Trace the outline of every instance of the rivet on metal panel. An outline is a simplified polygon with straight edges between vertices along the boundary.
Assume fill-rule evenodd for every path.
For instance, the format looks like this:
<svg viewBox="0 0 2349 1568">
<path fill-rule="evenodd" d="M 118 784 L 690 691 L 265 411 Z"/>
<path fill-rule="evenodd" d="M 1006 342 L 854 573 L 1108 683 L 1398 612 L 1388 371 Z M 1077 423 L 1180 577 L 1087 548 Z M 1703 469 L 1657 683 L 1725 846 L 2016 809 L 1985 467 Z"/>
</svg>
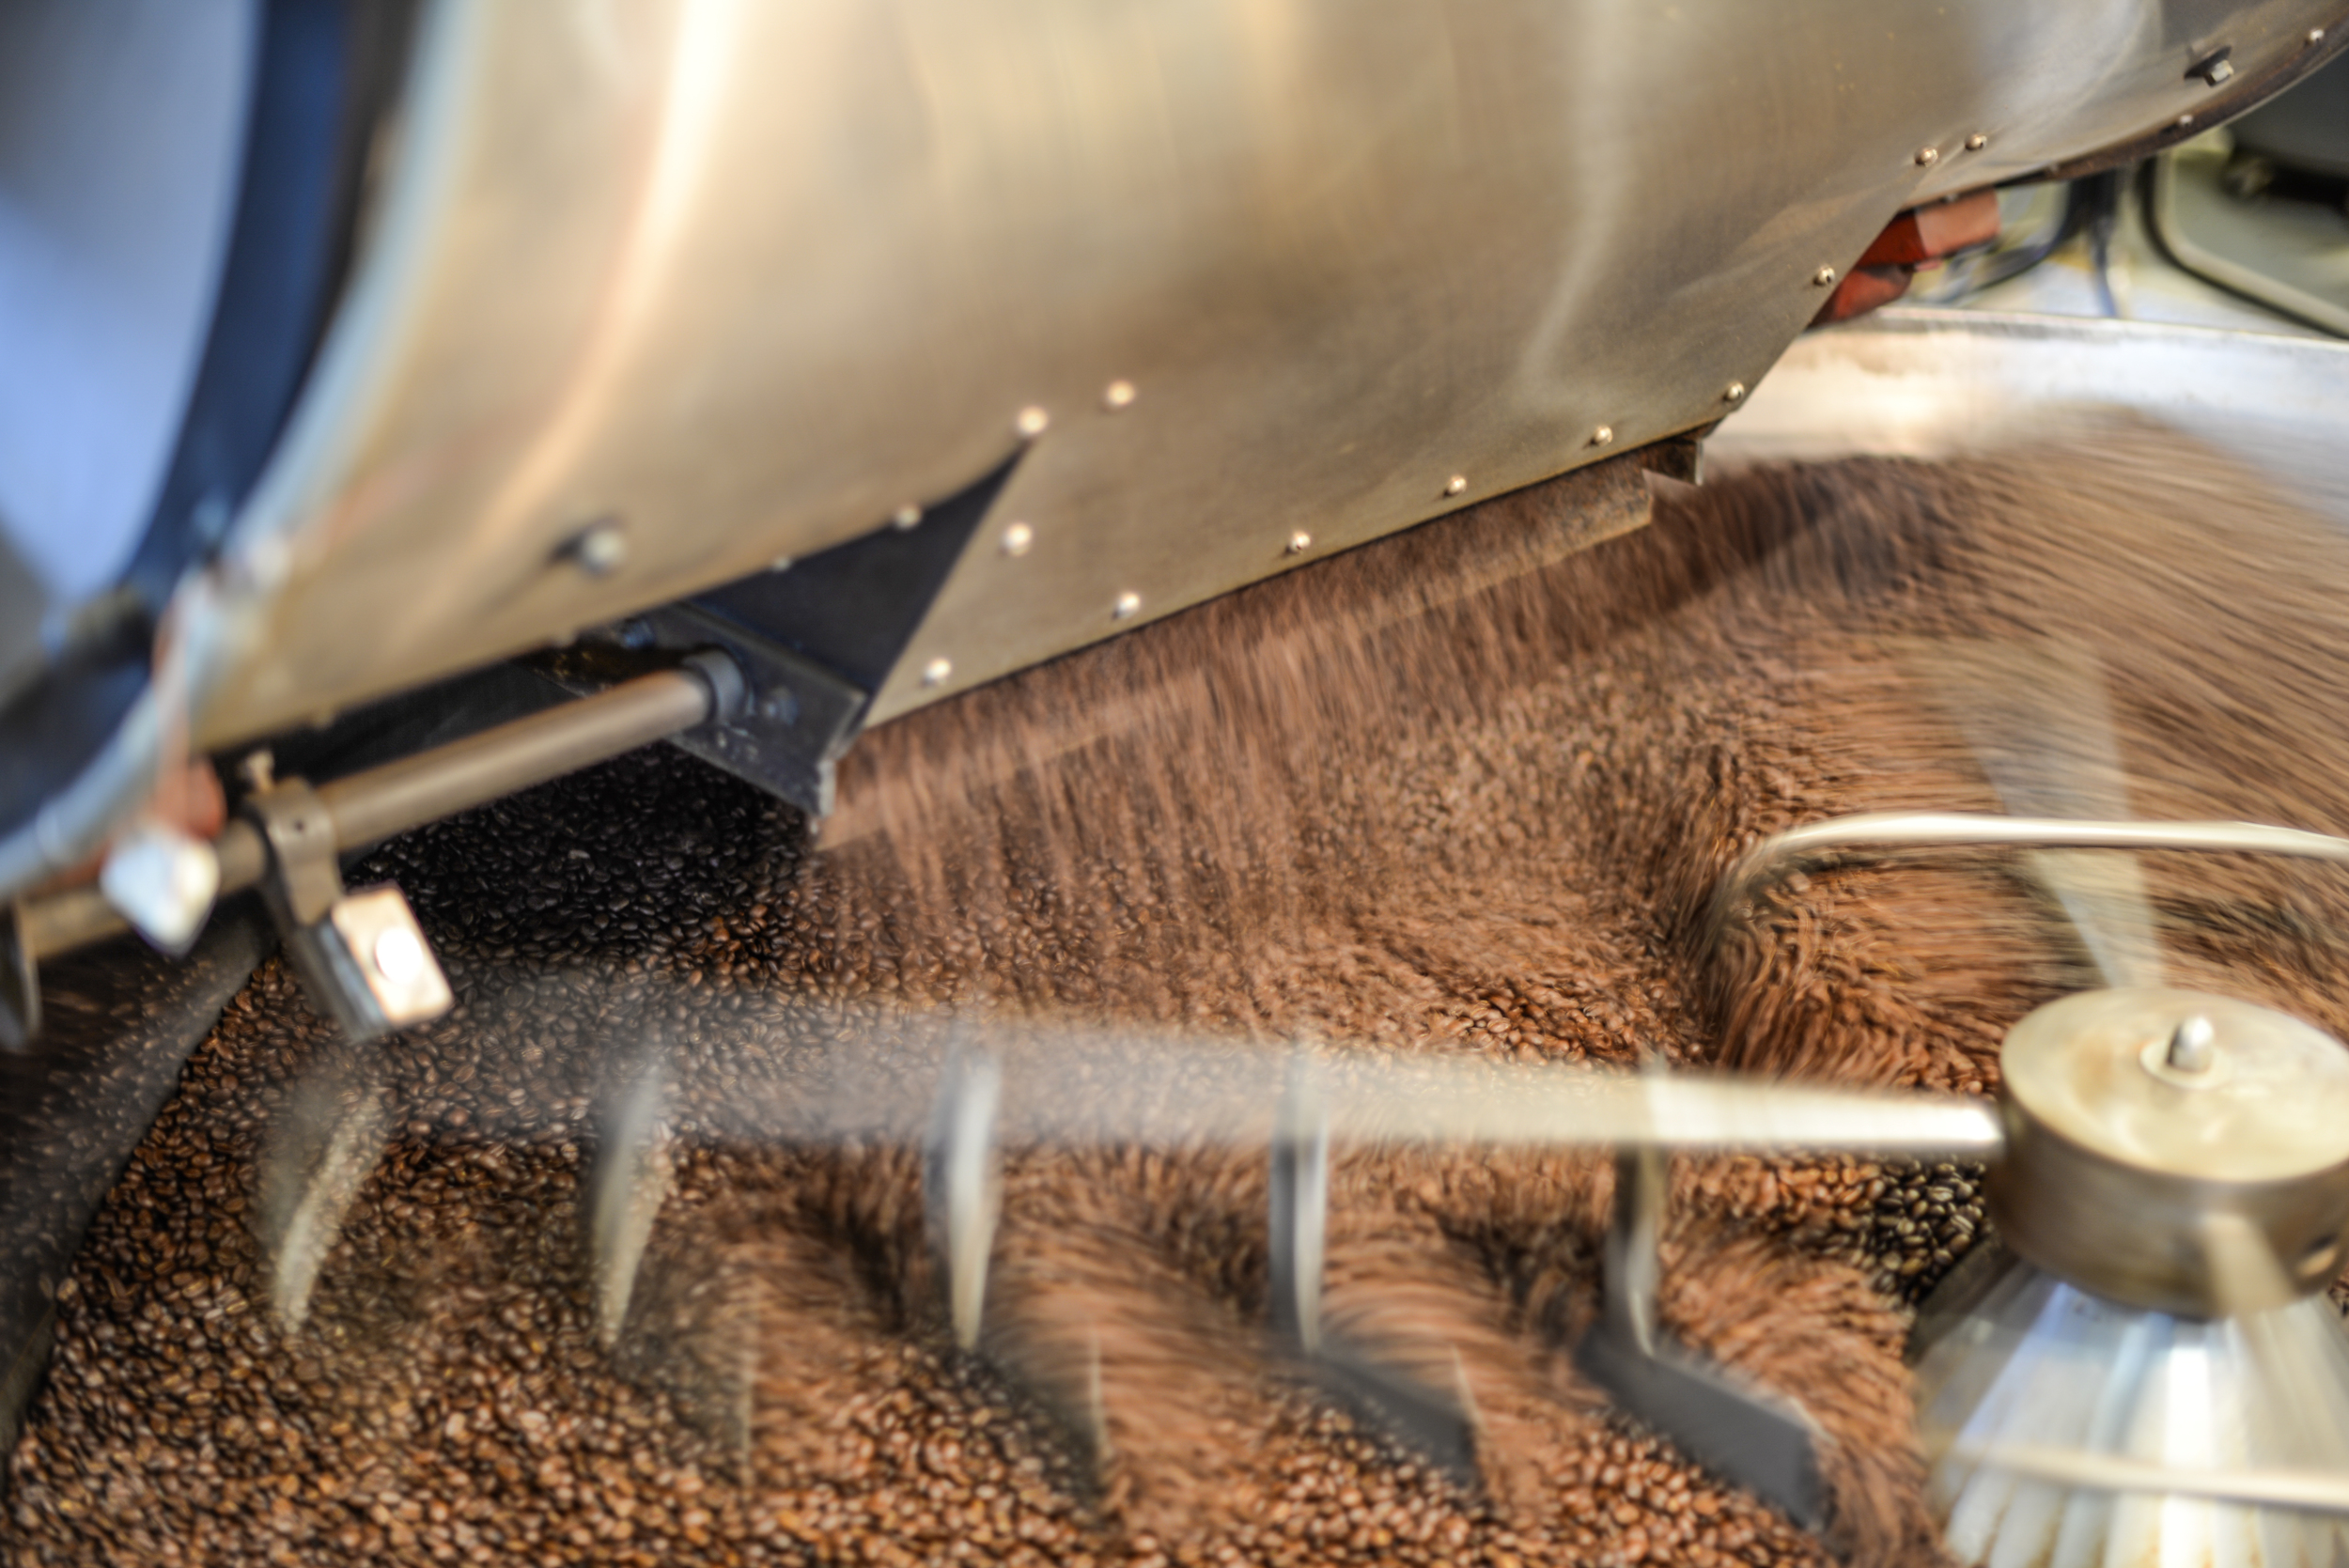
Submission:
<svg viewBox="0 0 2349 1568">
<path fill-rule="evenodd" d="M 1596 446 L 1605 446 L 1612 443 L 1615 439 L 1615 433 L 1611 426 L 1601 425 L 1595 427 L 1591 434 L 1590 444 Z"/>
<path fill-rule="evenodd" d="M 1971 152 L 1983 150 L 1987 146 L 1988 138 L 1984 133 L 1978 132 L 1970 135 L 1966 139 L 1964 146 L 1966 150 Z"/>
<path fill-rule="evenodd" d="M 1929 166 L 1938 162 L 1940 154 L 1937 147 L 1928 146 L 1921 148 L 1914 154 L 1914 163 L 1921 166 Z"/>
<path fill-rule="evenodd" d="M 1050 412 L 1041 406 L 1032 405 L 1021 410 L 1016 419 L 1016 430 L 1021 438 L 1031 440 L 1040 437 L 1050 426 Z"/>
<path fill-rule="evenodd" d="M 900 531 L 910 531 L 921 522 L 923 516 L 922 509 L 918 505 L 908 505 L 900 507 L 892 515 L 891 525 Z"/>
<path fill-rule="evenodd" d="M 1034 535 L 1031 525 L 1023 521 L 1015 521 L 1007 526 L 1003 535 L 1001 548 L 1004 554 L 1016 557 L 1025 554 L 1033 545 Z"/>
<path fill-rule="evenodd" d="M 1837 270 L 1830 266 L 1819 268 L 1812 275 L 1811 280 L 1815 287 L 1833 287 L 1838 277 Z"/>
<path fill-rule="evenodd" d="M 627 539 L 617 518 L 604 518 L 588 524 L 570 536 L 558 551 L 558 559 L 568 559 L 588 575 L 599 577 L 609 575 L 624 563 L 628 551 Z"/>
<path fill-rule="evenodd" d="M 2316 27 L 2309 30 L 2304 36 L 2304 46 L 2314 47 L 2320 45 L 2326 36 L 2326 29 L 2322 27 Z"/>
<path fill-rule="evenodd" d="M 1112 608 L 1112 619 L 1123 620 L 1130 618 L 1139 613 L 1143 602 L 1139 594 L 1128 591 L 1119 595 Z"/>
<path fill-rule="evenodd" d="M 1445 495 L 1455 495 L 1465 492 L 1468 483 L 1464 475 L 1455 474 L 1448 480 L 1444 489 Z"/>
<path fill-rule="evenodd" d="M 1303 531 L 1296 531 L 1290 536 L 1286 545 L 1287 552 L 1293 554 L 1302 554 L 1310 549 L 1312 542 L 1311 535 Z"/>
<path fill-rule="evenodd" d="M 933 659 L 926 663 L 923 670 L 922 680 L 925 687 L 935 687 L 942 684 L 951 676 L 953 666 L 949 660 L 942 657 Z"/>
<path fill-rule="evenodd" d="M 1103 394 L 1103 403 L 1105 408 L 1112 411 L 1119 411 L 1130 406 L 1136 398 L 1136 388 L 1131 381 L 1121 379 L 1110 382 Z"/>
<path fill-rule="evenodd" d="M 1742 401 L 1747 395 L 1748 389 L 1743 381 L 1732 380 L 1725 388 L 1722 395 L 1724 401 L 1735 404 Z"/>
</svg>

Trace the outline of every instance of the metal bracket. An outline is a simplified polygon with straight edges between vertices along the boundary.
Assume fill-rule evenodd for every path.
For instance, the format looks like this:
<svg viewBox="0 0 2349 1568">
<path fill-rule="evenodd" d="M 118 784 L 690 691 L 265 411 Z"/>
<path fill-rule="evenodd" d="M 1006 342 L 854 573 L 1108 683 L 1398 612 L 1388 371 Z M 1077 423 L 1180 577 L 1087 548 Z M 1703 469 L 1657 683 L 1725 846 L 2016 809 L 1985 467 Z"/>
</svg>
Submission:
<svg viewBox="0 0 2349 1568">
<path fill-rule="evenodd" d="M 1327 1110 L 1304 1068 L 1294 1070 L 1281 1102 L 1270 1149 L 1268 1236 L 1269 1312 L 1273 1333 L 1309 1358 L 1321 1350 L 1320 1299 L 1326 1250 L 1329 1133 Z"/>
<path fill-rule="evenodd" d="M 616 1348 L 633 1299 L 636 1281 L 658 1218 L 675 1185 L 675 1163 L 667 1126 L 668 1070 L 666 1059 L 658 1049 L 647 1052 L 599 1110 L 597 1145 L 582 1212 L 594 1283 L 598 1337 L 607 1352 Z"/>
<path fill-rule="evenodd" d="M 1661 1267 L 1658 1246 L 1669 1190 L 1667 1158 L 1658 1149 L 1641 1148 L 1618 1153 L 1613 1217 L 1605 1250 L 1604 1306 L 1599 1325 L 1576 1349 L 1577 1365 L 1630 1413 L 1712 1470 L 1775 1504 L 1804 1529 L 1817 1530 L 1826 1520 L 1826 1494 L 1818 1462 L 1819 1431 L 1800 1406 L 1750 1386 L 1675 1343 L 1661 1327 L 1657 1312 Z"/>
<path fill-rule="evenodd" d="M 956 1052 L 946 1063 L 925 1150 L 923 1188 L 926 1224 L 941 1270 L 950 1321 L 957 1344 L 966 1351 L 976 1350 L 983 1323 L 988 1276 L 1002 1199 L 995 1140 L 1002 1082 L 1000 1065 L 985 1055 Z"/>
<path fill-rule="evenodd" d="M 272 1303 L 282 1325 L 295 1330 L 304 1322 L 325 1262 L 340 1237 L 343 1222 L 366 1179 L 381 1160 L 391 1119 L 388 1092 L 373 1061 L 356 1059 L 345 1048 L 330 1048 L 296 1086 L 287 1107 L 265 1141 L 259 1162 L 259 1201 L 253 1212 L 256 1233 L 268 1261 Z"/>
<path fill-rule="evenodd" d="M 271 857 L 260 889 L 314 1004 L 339 1024 L 352 1040 L 363 1041 L 438 1017 L 453 1005 L 453 993 L 404 895 L 391 883 L 346 893 L 339 869 L 334 817 L 309 784 L 290 779 L 247 799 L 242 813 L 258 827 Z"/>
<path fill-rule="evenodd" d="M 685 602 L 635 616 L 624 634 L 650 645 L 671 648 L 720 647 L 732 656 L 750 689 L 736 716 L 706 723 L 672 738 L 679 749 L 773 794 L 818 818 L 832 809 L 835 765 L 857 734 L 871 693 L 821 663 L 699 605 Z"/>
<path fill-rule="evenodd" d="M 1019 460 L 1016 453 L 964 489 L 820 552 L 721 585 L 692 598 L 637 613 L 616 627 L 616 642 L 628 651 L 723 649 L 739 669 L 750 690 L 739 706 L 671 739 L 678 748 L 773 794 L 820 820 L 832 810 L 835 765 L 859 732 L 874 695 L 880 691 Z M 592 654 L 583 647 L 552 660 L 554 678 L 576 691 L 593 689 Z"/>
<path fill-rule="evenodd" d="M 1475 1480 L 1475 1416 L 1464 1404 L 1323 1334 L 1321 1303 L 1328 1225 L 1330 1122 L 1326 1104 L 1307 1063 L 1297 1063 L 1278 1109 L 1270 1148 L 1268 1236 L 1269 1317 L 1274 1334 L 1305 1359 L 1313 1381 L 1350 1411 L 1465 1485 Z"/>
<path fill-rule="evenodd" d="M 324 919 L 344 892 L 337 857 L 333 816 L 305 780 L 288 779 L 247 799 L 242 811 L 260 830 L 270 853 L 271 868 L 261 886 L 272 914 L 287 927 L 314 925 Z"/>
</svg>

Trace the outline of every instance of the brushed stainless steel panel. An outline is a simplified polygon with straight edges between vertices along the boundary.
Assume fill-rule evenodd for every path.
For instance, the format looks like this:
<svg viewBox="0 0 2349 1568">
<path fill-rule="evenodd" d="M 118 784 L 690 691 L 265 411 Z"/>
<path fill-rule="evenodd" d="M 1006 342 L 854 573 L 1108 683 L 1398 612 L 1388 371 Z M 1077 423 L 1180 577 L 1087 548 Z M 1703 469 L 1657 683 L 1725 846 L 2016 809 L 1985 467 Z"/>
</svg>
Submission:
<svg viewBox="0 0 2349 1568">
<path fill-rule="evenodd" d="M 1283 0 L 652 0 L 598 5 L 486 0 L 433 6 L 360 279 L 274 479 L 241 520 L 227 568 L 192 618 L 199 741 L 216 744 L 504 654 L 853 536 L 917 499 L 948 494 L 1013 451 L 1023 409 L 1050 415 L 998 509 L 1034 534 L 1019 556 L 980 536 L 876 707 L 886 716 L 1309 558 L 1713 418 L 1764 374 L 1825 297 L 1813 276 L 1846 265 L 1899 208 L 2092 149 L 2211 101 L 2187 57 L 2223 31 L 2247 73 L 2295 48 L 2341 2 L 1825 0 L 1805 5 Z M 609 518 L 626 549 L 587 560 L 564 541 Z"/>
<path fill-rule="evenodd" d="M 2118 411 L 2160 420 L 2243 463 L 2349 530 L 2349 450 L 2339 438 L 2349 423 L 2349 342 L 2129 321 L 2001 315 L 1955 309 L 1903 308 L 1800 339 L 1767 382 L 1707 445 L 1718 461 L 1818 460 L 1857 454 L 1939 458 L 2089 429 Z"/>
</svg>

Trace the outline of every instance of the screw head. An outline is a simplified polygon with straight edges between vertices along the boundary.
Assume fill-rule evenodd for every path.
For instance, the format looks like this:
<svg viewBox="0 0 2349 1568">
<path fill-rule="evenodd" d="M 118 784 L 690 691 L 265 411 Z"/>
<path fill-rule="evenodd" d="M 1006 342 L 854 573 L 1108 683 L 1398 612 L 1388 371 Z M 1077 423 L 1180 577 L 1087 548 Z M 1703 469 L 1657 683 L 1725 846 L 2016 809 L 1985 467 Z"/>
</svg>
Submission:
<svg viewBox="0 0 2349 1568">
<path fill-rule="evenodd" d="M 1940 155 L 1937 147 L 1928 146 L 1921 148 L 1914 154 L 1914 163 L 1921 166 L 1930 166 L 1937 163 Z"/>
<path fill-rule="evenodd" d="M 1129 407 L 1135 400 L 1137 394 L 1134 384 L 1128 380 L 1122 379 L 1111 381 L 1104 391 L 1102 400 L 1105 408 L 1112 411 Z"/>
<path fill-rule="evenodd" d="M 1590 443 L 1595 446 L 1605 446 L 1612 443 L 1616 434 L 1610 426 L 1601 425 L 1595 427 L 1591 434 Z"/>
<path fill-rule="evenodd" d="M 891 516 L 891 526 L 901 531 L 910 531 L 922 521 L 923 513 L 919 506 L 909 505 L 900 507 Z"/>
<path fill-rule="evenodd" d="M 1129 619 L 1139 613 L 1143 603 L 1139 594 L 1129 591 L 1119 595 L 1112 607 L 1112 618 L 1119 621 Z"/>
<path fill-rule="evenodd" d="M 1742 381 L 1733 380 L 1723 389 L 1723 400 L 1732 404 L 1741 402 L 1747 395 L 1748 389 Z"/>
<path fill-rule="evenodd" d="M 1977 132 L 1968 136 L 1964 143 L 1965 150 L 1971 152 L 1983 150 L 1988 145 L 1988 137 L 1984 133 Z"/>
<path fill-rule="evenodd" d="M 1838 277 L 1837 270 L 1830 266 L 1820 267 L 1812 275 L 1812 280 L 1814 287 L 1827 287 L 1834 285 Z"/>
<path fill-rule="evenodd" d="M 2326 29 L 2320 26 L 2310 29 L 2304 36 L 2304 45 L 2308 47 L 2315 47 L 2323 42 L 2326 35 Z"/>
<path fill-rule="evenodd" d="M 922 675 L 922 682 L 925 687 L 934 687 L 943 684 L 952 675 L 953 666 L 948 659 L 941 657 L 932 659 L 925 665 Z"/>
<path fill-rule="evenodd" d="M 1006 527 L 1002 536 L 1001 549 L 1005 555 L 1016 557 L 1026 554 L 1034 543 L 1034 531 L 1030 524 L 1023 521 L 1015 521 Z"/>
<path fill-rule="evenodd" d="M 1456 495 L 1464 492 L 1468 486 L 1468 481 L 1464 475 L 1455 474 L 1449 478 L 1444 488 L 1444 494 L 1449 495 Z"/>
<path fill-rule="evenodd" d="M 1050 426 L 1050 418 L 1048 411 L 1039 405 L 1031 405 L 1019 411 L 1015 423 L 1017 433 L 1023 439 L 1032 440 L 1041 436 Z"/>
<path fill-rule="evenodd" d="M 620 567 L 626 559 L 628 548 L 625 535 L 617 520 L 606 519 L 590 524 L 573 536 L 564 551 L 584 572 L 597 577 L 607 576 Z"/>
<path fill-rule="evenodd" d="M 1310 549 L 1312 542 L 1311 535 L 1303 531 L 1293 532 L 1288 539 L 1286 546 L 1287 552 L 1291 554 L 1302 554 Z"/>
<path fill-rule="evenodd" d="M 2198 1074 L 2209 1071 L 2215 1061 L 2216 1030 L 2208 1017 L 2198 1015 L 2185 1019 L 2175 1029 L 2167 1048 L 2166 1062 L 2170 1068 L 2179 1072 Z"/>
</svg>

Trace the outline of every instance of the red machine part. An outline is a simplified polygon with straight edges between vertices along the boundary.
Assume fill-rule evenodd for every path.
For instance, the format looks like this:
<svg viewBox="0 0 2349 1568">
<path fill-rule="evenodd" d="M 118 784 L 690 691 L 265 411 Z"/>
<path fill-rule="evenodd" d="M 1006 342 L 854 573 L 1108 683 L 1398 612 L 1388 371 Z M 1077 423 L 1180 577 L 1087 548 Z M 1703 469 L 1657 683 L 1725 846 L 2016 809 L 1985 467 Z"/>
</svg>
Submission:
<svg viewBox="0 0 2349 1568">
<path fill-rule="evenodd" d="M 1998 236 L 2001 221 L 1995 191 L 1983 191 L 1907 210 L 1895 217 L 1846 273 L 1812 323 L 1820 326 L 1852 318 L 1895 301 L 1906 292 L 1914 274 L 1957 253 L 1992 242 Z"/>
</svg>

